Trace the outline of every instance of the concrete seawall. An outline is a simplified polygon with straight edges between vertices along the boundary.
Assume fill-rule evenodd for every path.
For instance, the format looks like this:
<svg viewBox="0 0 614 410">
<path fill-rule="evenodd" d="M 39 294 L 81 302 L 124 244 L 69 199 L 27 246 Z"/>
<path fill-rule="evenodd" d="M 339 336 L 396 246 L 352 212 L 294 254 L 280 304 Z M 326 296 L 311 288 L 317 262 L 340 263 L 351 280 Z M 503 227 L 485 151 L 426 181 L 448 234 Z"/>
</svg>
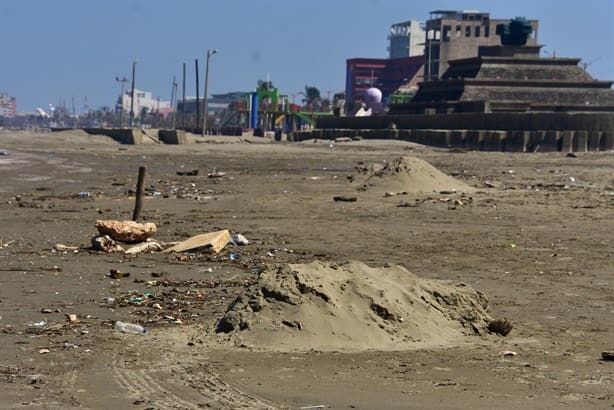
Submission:
<svg viewBox="0 0 614 410">
<path fill-rule="evenodd" d="M 289 136 L 289 141 L 301 141 L 311 139 L 333 139 L 343 137 L 370 139 L 395 139 L 439 147 L 454 147 L 472 150 L 493 151 L 538 152 L 568 152 L 609 151 L 614 149 L 614 133 L 601 131 L 571 130 L 560 131 L 548 130 L 522 131 L 481 130 L 403 129 L 314 129 L 316 130 L 295 132 Z"/>
<path fill-rule="evenodd" d="M 562 152 L 608 151 L 614 149 L 614 113 L 601 113 L 537 112 L 535 113 L 482 113 L 418 114 L 389 115 L 373 117 L 322 117 L 317 120 L 316 129 L 309 131 L 301 131 L 290 134 L 289 140 L 298 141 L 315 138 L 326 139 L 334 139 L 340 137 L 361 137 L 367 139 L 397 139 L 440 147 L 456 147 L 468 149 L 489 151 L 548 152 L 556 151 Z"/>
</svg>

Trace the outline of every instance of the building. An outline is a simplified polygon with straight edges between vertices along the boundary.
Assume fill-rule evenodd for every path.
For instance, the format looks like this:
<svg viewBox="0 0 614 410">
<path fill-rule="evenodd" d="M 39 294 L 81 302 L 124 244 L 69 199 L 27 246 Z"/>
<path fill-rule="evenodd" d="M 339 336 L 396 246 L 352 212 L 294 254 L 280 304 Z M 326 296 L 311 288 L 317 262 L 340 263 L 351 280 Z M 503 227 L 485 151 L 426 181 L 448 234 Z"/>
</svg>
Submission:
<svg viewBox="0 0 614 410">
<path fill-rule="evenodd" d="M 393 59 L 396 58 L 411 57 L 425 54 L 424 53 L 424 48 L 425 36 L 424 23 L 414 20 L 394 24 L 390 28 L 390 32 L 388 36 L 389 44 L 387 49 L 389 52 L 389 58 Z"/>
<path fill-rule="evenodd" d="M 418 80 L 422 78 L 422 70 L 424 63 L 424 55 L 419 56 L 390 59 L 356 58 L 346 60 L 346 101 L 351 102 L 358 101 L 368 88 L 375 87 L 381 90 L 385 101 L 392 94 L 401 87 L 406 87 L 411 84 L 417 84 Z"/>
<path fill-rule="evenodd" d="M 165 116 L 172 112 L 172 108 L 169 101 L 164 101 L 159 98 L 154 98 L 151 92 L 134 89 L 135 100 L 133 109 L 134 111 L 134 118 L 138 118 L 140 116 L 144 109 L 146 109 L 148 113 L 159 113 Z M 120 110 L 123 108 L 124 113 L 130 113 L 131 109 L 131 92 L 127 91 L 119 99 L 117 109 Z"/>
<path fill-rule="evenodd" d="M 426 24 L 426 38 L 424 48 L 425 60 L 424 77 L 431 80 L 440 78 L 449 66 L 447 61 L 478 56 L 478 47 L 500 45 L 500 38 L 495 34 L 496 26 L 500 24 L 508 23 L 510 19 L 490 19 L 490 13 L 468 10 L 463 11 L 437 10 L 430 12 L 430 17 Z M 527 44 L 532 46 L 537 45 L 538 20 L 529 20 L 533 31 Z"/>
<path fill-rule="evenodd" d="M 213 94 L 209 97 L 207 107 L 209 111 L 209 115 L 211 115 L 228 109 L 231 104 L 238 101 L 243 101 L 246 96 L 249 95 L 249 92 L 237 91 L 220 94 Z M 186 101 L 178 100 L 177 109 L 178 112 L 189 114 L 196 114 L 196 97 L 186 97 Z M 198 110 L 202 113 L 204 106 L 204 99 L 199 98 L 198 103 Z"/>
<path fill-rule="evenodd" d="M 0 117 L 4 117 L 11 118 L 17 115 L 16 105 L 16 101 L 15 97 L 12 97 L 5 93 L 0 93 Z"/>
</svg>

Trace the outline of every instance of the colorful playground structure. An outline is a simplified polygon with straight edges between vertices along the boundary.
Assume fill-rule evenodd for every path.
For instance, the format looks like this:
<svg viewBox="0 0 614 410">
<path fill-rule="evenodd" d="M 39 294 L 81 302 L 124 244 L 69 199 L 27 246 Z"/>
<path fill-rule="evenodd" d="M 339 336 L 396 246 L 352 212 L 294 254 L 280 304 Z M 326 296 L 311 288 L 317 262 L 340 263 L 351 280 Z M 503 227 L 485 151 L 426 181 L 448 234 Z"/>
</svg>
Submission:
<svg viewBox="0 0 614 410">
<path fill-rule="evenodd" d="M 258 88 L 257 90 L 246 95 L 243 100 L 235 102 L 233 113 L 223 122 L 222 127 L 232 122 L 237 123 L 245 128 L 250 128 L 255 130 L 268 131 L 280 130 L 283 132 L 297 131 L 312 128 L 315 124 L 316 118 L 324 116 L 332 116 L 334 113 L 327 111 L 314 111 L 311 106 L 303 107 L 289 102 L 287 95 L 280 95 L 277 88 L 268 89 L 262 88 Z"/>
</svg>

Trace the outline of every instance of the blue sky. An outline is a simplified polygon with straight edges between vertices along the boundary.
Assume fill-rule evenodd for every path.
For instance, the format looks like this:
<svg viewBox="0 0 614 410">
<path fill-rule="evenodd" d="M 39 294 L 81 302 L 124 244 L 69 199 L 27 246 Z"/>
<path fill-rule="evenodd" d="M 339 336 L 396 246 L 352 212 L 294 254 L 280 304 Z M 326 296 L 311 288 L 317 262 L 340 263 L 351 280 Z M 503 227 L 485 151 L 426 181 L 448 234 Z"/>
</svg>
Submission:
<svg viewBox="0 0 614 410">
<path fill-rule="evenodd" d="M 16 97 L 19 111 L 32 111 L 38 106 L 45 107 L 64 98 L 70 108 L 71 97 L 75 97 L 78 113 L 82 108 L 85 95 L 92 107 L 113 105 L 120 89 L 115 76 L 130 77 L 132 61 L 137 59 L 137 88 L 151 91 L 162 99 L 170 100 L 173 74 L 181 84 L 182 63 L 186 61 L 188 95 L 194 95 L 194 59 L 198 57 L 202 76 L 205 50 L 216 48 L 220 52 L 211 59 L 210 93 L 219 93 L 254 89 L 258 79 L 270 78 L 283 94 L 297 93 L 309 84 L 318 87 L 323 93 L 344 90 L 345 60 L 354 57 L 386 57 L 387 37 L 390 24 L 411 19 L 426 20 L 429 11 L 437 9 L 469 9 L 490 12 L 492 18 L 526 17 L 540 20 L 539 42 L 560 57 L 580 57 L 589 63 L 588 72 L 600 79 L 614 79 L 614 0 L 585 0 L 581 2 L 557 0 L 478 1 L 372 0 L 98 0 L 0 0 L 0 18 L 4 39 L 0 54 L 0 90 Z"/>
</svg>

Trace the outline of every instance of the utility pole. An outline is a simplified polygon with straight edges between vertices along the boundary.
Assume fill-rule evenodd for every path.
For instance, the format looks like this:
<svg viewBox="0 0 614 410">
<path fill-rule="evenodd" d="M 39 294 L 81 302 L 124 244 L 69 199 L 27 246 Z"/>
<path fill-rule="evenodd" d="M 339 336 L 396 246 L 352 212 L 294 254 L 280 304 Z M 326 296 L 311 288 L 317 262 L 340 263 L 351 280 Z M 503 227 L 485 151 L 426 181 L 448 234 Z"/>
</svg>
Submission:
<svg viewBox="0 0 614 410">
<path fill-rule="evenodd" d="M 173 126 L 175 122 L 174 116 L 175 118 L 175 113 L 172 111 L 174 107 L 174 104 L 176 96 L 176 79 L 174 75 L 173 77 L 172 85 L 171 98 L 170 103 L 171 113 L 173 116 Z"/>
<path fill-rule="evenodd" d="M 199 74 L 198 63 L 198 59 L 195 59 L 195 64 L 196 84 L 196 121 L 195 130 L 200 124 L 200 117 L 199 96 Z"/>
<path fill-rule="evenodd" d="M 210 57 L 218 52 L 216 48 L 212 50 L 208 50 L 207 52 L 206 65 L 205 80 L 204 103 L 203 121 L 202 136 L 204 137 L 207 128 L 208 106 L 208 87 L 209 67 Z"/>
<path fill-rule="evenodd" d="M 121 83 L 121 89 L 120 100 L 121 104 L 120 115 L 120 127 L 123 128 L 124 126 L 124 83 L 128 81 L 125 76 L 120 79 L 119 77 L 115 77 L 116 81 Z"/>
<path fill-rule="evenodd" d="M 76 128 L 77 121 L 76 118 L 75 99 L 73 95 L 72 98 L 72 110 L 73 124 L 73 128 Z"/>
<path fill-rule="evenodd" d="M 131 98 L 130 119 L 130 127 L 132 128 L 134 125 L 134 100 L 135 82 L 135 78 L 136 62 L 135 60 L 132 64 L 132 77 L 131 94 Z"/>
<path fill-rule="evenodd" d="M 174 102 L 175 103 L 171 102 L 171 107 L 173 115 L 172 128 L 174 131 L 176 128 L 176 123 L 177 93 L 178 84 L 175 80 L 175 77 L 173 77 L 173 90 Z"/>
<path fill-rule="evenodd" d="M 183 63 L 183 68 L 182 89 L 182 128 L 185 129 L 185 107 L 186 87 L 186 63 Z"/>
</svg>

